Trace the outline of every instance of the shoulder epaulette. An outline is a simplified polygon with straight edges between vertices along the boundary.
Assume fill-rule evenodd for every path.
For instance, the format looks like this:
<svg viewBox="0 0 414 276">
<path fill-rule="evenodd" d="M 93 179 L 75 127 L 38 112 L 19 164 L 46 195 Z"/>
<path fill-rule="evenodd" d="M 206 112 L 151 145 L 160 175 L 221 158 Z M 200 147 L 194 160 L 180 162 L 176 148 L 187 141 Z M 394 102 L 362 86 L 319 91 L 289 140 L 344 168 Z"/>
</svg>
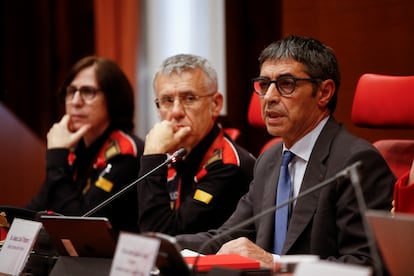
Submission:
<svg viewBox="0 0 414 276">
<path fill-rule="evenodd" d="M 201 164 L 200 169 L 194 179 L 196 182 L 208 173 L 206 168 L 208 165 L 220 160 L 224 164 L 233 164 L 240 167 L 240 158 L 238 153 L 233 143 L 226 137 L 225 138 L 224 134 L 222 130 L 216 138 L 211 147 L 210 147 Z"/>
<path fill-rule="evenodd" d="M 98 154 L 98 156 L 94 164 L 94 168 L 103 168 L 106 166 L 107 160 L 117 155 L 128 155 L 137 156 L 138 153 L 136 145 L 133 139 L 129 135 L 124 132 L 120 130 L 117 130 L 112 132 L 106 141 Z"/>
</svg>

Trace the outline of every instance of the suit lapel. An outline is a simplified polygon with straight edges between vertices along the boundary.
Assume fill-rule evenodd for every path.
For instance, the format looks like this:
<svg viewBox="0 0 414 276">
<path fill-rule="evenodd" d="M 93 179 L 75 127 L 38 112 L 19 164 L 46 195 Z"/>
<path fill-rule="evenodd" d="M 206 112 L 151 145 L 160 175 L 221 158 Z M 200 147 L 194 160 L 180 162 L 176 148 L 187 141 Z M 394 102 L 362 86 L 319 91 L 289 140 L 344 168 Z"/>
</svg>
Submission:
<svg viewBox="0 0 414 276">
<path fill-rule="evenodd" d="M 329 155 L 330 144 L 331 144 L 334 137 L 339 130 L 339 124 L 331 117 L 319 136 L 312 151 L 304 176 L 300 190 L 300 193 L 320 183 L 325 179 L 326 169 L 326 161 Z M 303 232 L 310 223 L 311 223 L 316 210 L 320 193 L 320 189 L 297 200 L 295 207 L 292 214 L 284 248 L 282 252 L 286 253 Z"/>
</svg>

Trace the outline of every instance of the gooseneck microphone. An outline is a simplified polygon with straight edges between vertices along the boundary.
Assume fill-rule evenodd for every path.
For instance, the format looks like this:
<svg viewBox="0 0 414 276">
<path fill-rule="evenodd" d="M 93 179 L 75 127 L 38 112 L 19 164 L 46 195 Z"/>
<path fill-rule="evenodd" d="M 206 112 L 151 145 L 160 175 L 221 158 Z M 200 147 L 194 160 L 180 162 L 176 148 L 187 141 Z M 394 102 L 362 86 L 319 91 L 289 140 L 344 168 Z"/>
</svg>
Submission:
<svg viewBox="0 0 414 276">
<path fill-rule="evenodd" d="M 180 150 L 175 151 L 172 155 L 168 155 L 166 160 L 143 175 L 131 183 L 126 186 L 122 189 L 93 208 L 81 216 L 84 217 L 88 217 L 94 214 L 99 211 L 103 208 L 122 195 L 137 184 L 156 171 L 162 167 L 167 165 L 171 163 L 175 163 L 179 159 L 183 158 L 187 151 L 183 148 L 178 149 Z"/>
<path fill-rule="evenodd" d="M 356 181 L 352 186 L 358 186 L 360 191 L 359 174 L 358 170 L 361 166 L 363 162 L 358 161 L 342 170 L 336 174 L 332 177 L 300 193 L 296 196 L 291 197 L 283 203 L 271 207 L 238 224 L 237 224 L 230 228 L 225 230 L 202 243 L 197 251 L 198 253 L 194 261 L 192 268 L 192 275 L 195 275 L 197 271 L 197 264 L 200 256 L 200 252 L 203 252 L 204 249 L 213 242 L 230 234 L 237 230 L 242 228 L 254 222 L 260 218 L 270 213 L 273 213 L 279 209 L 284 207 L 301 198 L 326 186 L 334 182 L 336 182 L 342 179 L 347 178 L 352 182 Z M 355 191 L 363 222 L 369 244 L 373 244 L 370 241 L 372 236 L 369 231 L 365 222 L 364 223 L 365 202 L 363 196 L 358 193 L 356 188 Z M 373 254 L 373 259 L 376 264 L 378 259 Z M 360 205 L 361 196 L 363 204 Z M 371 246 L 370 251 L 374 250 Z"/>
</svg>

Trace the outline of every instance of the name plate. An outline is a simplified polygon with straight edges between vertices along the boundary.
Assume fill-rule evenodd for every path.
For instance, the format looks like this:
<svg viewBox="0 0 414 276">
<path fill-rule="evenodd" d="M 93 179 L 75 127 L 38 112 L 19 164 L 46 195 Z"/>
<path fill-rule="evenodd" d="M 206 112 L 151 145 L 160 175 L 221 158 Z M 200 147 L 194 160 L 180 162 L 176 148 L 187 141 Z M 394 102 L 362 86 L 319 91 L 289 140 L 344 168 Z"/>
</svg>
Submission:
<svg viewBox="0 0 414 276">
<path fill-rule="evenodd" d="M 136 234 L 121 232 L 118 240 L 116 249 L 111 268 L 110 276 L 149 275 L 154 266 L 155 261 L 159 250 L 160 240 L 148 237 L 140 236 Z"/>
<path fill-rule="evenodd" d="M 40 222 L 15 218 L 10 228 L 5 241 L 2 248 L 0 252 L 0 273 L 11 275 L 18 275 L 22 272 L 27 261 L 31 250 L 32 249 L 42 225 Z"/>
</svg>

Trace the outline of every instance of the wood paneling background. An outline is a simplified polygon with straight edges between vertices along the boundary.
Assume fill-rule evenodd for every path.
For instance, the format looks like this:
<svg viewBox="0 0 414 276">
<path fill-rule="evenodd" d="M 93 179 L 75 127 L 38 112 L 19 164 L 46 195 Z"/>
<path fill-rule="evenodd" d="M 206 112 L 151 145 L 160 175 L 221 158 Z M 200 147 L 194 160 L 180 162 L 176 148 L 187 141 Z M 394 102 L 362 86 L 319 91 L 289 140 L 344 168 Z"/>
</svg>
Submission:
<svg viewBox="0 0 414 276">
<path fill-rule="evenodd" d="M 351 121 L 351 110 L 354 91 L 359 76 L 365 73 L 373 73 L 397 75 L 414 75 L 414 22 L 413 18 L 414 2 L 409 0 L 352 0 L 342 1 L 316 0 L 312 1 L 302 0 L 291 1 L 285 0 L 282 6 L 282 34 L 298 34 L 312 36 L 325 42 L 335 50 L 341 68 L 342 82 L 339 94 L 338 108 L 334 115 L 354 133 L 370 141 L 381 139 L 388 137 L 393 138 L 397 137 L 414 139 L 414 130 L 377 130 L 354 127 Z M 414 102 L 413 104 L 413 117 L 414 115 Z M 414 93 L 414 89 L 410 93 Z"/>
<path fill-rule="evenodd" d="M 37 191 L 45 176 L 45 144 L 31 130 L 5 106 L 0 101 L 0 127 L 1 131 L 0 140 L 1 151 L 0 164 L 0 169 L 1 173 L 0 180 L 0 205 L 10 205 L 23 207 Z"/>
</svg>

